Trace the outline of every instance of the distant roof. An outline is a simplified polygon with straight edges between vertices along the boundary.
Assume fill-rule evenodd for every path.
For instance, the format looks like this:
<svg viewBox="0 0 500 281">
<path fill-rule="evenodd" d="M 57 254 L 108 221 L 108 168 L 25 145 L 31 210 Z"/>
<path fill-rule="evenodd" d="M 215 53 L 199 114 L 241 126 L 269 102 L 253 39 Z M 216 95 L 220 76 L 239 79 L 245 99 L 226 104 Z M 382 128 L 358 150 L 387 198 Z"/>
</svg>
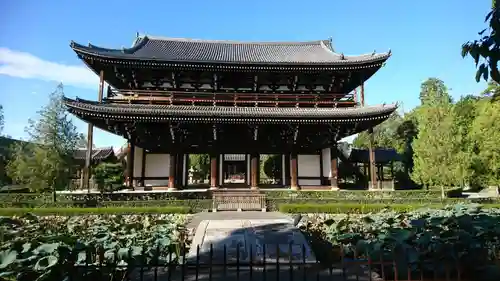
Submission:
<svg viewBox="0 0 500 281">
<path fill-rule="evenodd" d="M 96 148 L 92 149 L 92 160 L 103 160 L 114 155 L 114 152 L 113 147 L 105 147 L 101 148 Z M 85 160 L 86 158 L 87 149 L 79 149 L 74 152 L 74 159 L 79 160 Z"/>
<path fill-rule="evenodd" d="M 299 42 L 247 42 L 216 40 L 209 40 L 178 38 L 159 37 L 145 35 L 137 37 L 131 48 L 113 49 L 98 47 L 91 44 L 85 46 L 72 41 L 71 46 L 75 52 L 104 58 L 115 59 L 145 60 L 150 61 L 173 62 L 212 63 L 267 64 L 298 64 L 333 65 L 355 65 L 371 63 L 382 63 L 390 57 L 390 51 L 385 53 L 375 53 L 353 56 L 349 56 L 335 52 L 329 40 L 322 40 Z"/>
<path fill-rule="evenodd" d="M 375 163 L 387 163 L 393 161 L 401 161 L 401 155 L 397 153 L 396 149 L 385 149 L 379 148 L 374 150 L 375 154 Z M 349 160 L 354 163 L 369 163 L 369 153 L 367 149 L 352 149 L 349 156 Z"/>
<path fill-rule="evenodd" d="M 220 106 L 208 106 L 174 105 L 142 104 L 128 104 L 100 103 L 78 99 L 76 100 L 64 98 L 65 104 L 69 107 L 70 111 L 75 111 L 85 114 L 107 114 L 120 115 L 125 117 L 132 116 L 176 117 L 204 117 L 249 118 L 257 117 L 268 118 L 295 118 L 302 119 L 306 118 L 319 119 L 331 118 L 333 119 L 356 118 L 367 118 L 390 114 L 396 110 L 397 104 L 379 105 L 363 107 L 345 108 L 306 108 L 284 107 L 242 107 Z"/>
</svg>

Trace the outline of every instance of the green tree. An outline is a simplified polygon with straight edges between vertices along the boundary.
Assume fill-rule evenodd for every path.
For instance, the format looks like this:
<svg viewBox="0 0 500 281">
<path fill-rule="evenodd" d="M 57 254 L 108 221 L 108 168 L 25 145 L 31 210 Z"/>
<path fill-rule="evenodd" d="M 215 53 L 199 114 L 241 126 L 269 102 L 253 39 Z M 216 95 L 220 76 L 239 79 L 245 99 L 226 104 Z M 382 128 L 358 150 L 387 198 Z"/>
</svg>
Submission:
<svg viewBox="0 0 500 281">
<path fill-rule="evenodd" d="M 417 127 L 418 133 L 416 138 L 412 144 L 414 155 L 414 165 L 412 175 L 412 179 L 419 184 L 430 186 L 439 186 L 442 188 L 444 197 L 444 188 L 450 185 L 461 184 L 467 176 L 468 169 L 465 163 L 466 155 L 463 153 L 460 140 L 456 138 L 458 131 L 456 114 L 453 109 L 453 105 L 444 85 L 441 80 L 427 80 L 422 87 L 421 95 L 423 104 L 415 110 L 415 116 L 417 120 Z"/>
<path fill-rule="evenodd" d="M 121 163 L 109 163 L 103 162 L 96 166 L 93 170 L 94 174 L 94 178 L 97 184 L 98 188 L 101 192 L 111 192 L 115 191 L 119 189 L 123 186 L 124 172 L 123 167 Z"/>
<path fill-rule="evenodd" d="M 29 124 L 26 130 L 30 138 L 30 142 L 26 144 L 19 144 L 14 146 L 12 157 L 7 166 L 7 171 L 9 176 L 18 183 L 27 185 L 30 190 L 40 192 L 49 190 L 54 191 L 54 200 L 55 198 L 55 190 L 60 190 L 67 187 L 70 179 L 70 169 L 73 165 L 73 152 L 80 140 L 81 134 L 78 133 L 72 121 L 69 117 L 62 100 L 64 93 L 63 85 L 61 83 L 50 96 L 49 103 L 39 111 L 37 120 L 29 120 Z"/>
<path fill-rule="evenodd" d="M 397 134 L 399 126 L 403 123 L 403 119 L 398 113 L 394 113 L 389 119 L 374 127 L 373 132 L 374 143 L 373 144 L 374 148 L 393 148 L 397 149 L 399 146 L 399 139 L 397 139 Z M 356 138 L 353 141 L 353 147 L 362 149 L 366 149 L 369 147 L 370 135 L 367 130 L 358 134 Z"/>
<path fill-rule="evenodd" d="M 4 120 L 3 107 L 4 106 L 0 105 L 0 135 L 1 137 L 4 127 Z"/>
<path fill-rule="evenodd" d="M 498 144 L 500 137 L 500 113 L 500 102 L 491 102 L 487 99 L 483 99 L 477 103 L 477 116 L 473 121 L 471 127 L 470 137 L 472 144 L 472 148 L 475 152 L 473 160 L 473 165 L 476 178 L 481 185 L 487 185 L 500 186 L 500 147 Z"/>
<path fill-rule="evenodd" d="M 189 157 L 189 161 L 190 165 L 196 172 L 199 178 L 204 179 L 206 179 L 209 173 L 210 169 L 210 158 L 209 154 L 190 154 Z"/>
<path fill-rule="evenodd" d="M 271 179 L 280 179 L 281 177 L 281 155 L 269 155 L 265 160 L 263 164 L 263 169 L 262 169 L 266 176 Z"/>
<path fill-rule="evenodd" d="M 476 80 L 478 83 L 482 78 L 486 81 L 490 78 L 500 84 L 500 75 L 498 69 L 498 63 L 500 56 L 500 8 L 497 1 L 493 0 L 491 10 L 487 15 L 485 19 L 485 23 L 488 23 L 488 27 L 479 32 L 480 39 L 478 40 L 470 41 L 462 45 L 462 57 L 468 56 L 472 57 L 477 67 Z"/>
</svg>

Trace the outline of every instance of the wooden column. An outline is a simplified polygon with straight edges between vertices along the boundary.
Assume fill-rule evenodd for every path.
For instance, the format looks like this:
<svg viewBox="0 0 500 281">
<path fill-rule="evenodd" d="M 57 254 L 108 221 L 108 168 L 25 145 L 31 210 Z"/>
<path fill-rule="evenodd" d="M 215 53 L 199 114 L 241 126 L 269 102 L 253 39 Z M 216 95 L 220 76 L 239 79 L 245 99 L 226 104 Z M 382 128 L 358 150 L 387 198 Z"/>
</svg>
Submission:
<svg viewBox="0 0 500 281">
<path fill-rule="evenodd" d="M 134 187 L 134 173 L 133 175 L 134 169 L 134 163 L 135 145 L 129 141 L 128 145 L 127 162 L 127 175 L 128 179 L 127 186 L 131 189 L 135 188 Z"/>
<path fill-rule="evenodd" d="M 338 183 L 338 149 L 336 145 L 336 144 L 330 149 L 331 171 L 331 176 L 330 180 L 331 190 L 339 190 Z"/>
<path fill-rule="evenodd" d="M 291 182 L 290 186 L 292 190 L 300 190 L 300 188 L 298 184 L 298 155 L 296 152 L 292 152 L 291 156 L 290 165 L 291 178 Z"/>
<path fill-rule="evenodd" d="M 258 189 L 259 181 L 259 154 L 257 153 L 252 153 L 251 156 L 251 165 L 250 169 L 251 173 L 251 185 L 250 183 L 251 189 Z"/>
<path fill-rule="evenodd" d="M 214 153 L 210 155 L 211 159 L 210 160 L 210 189 L 217 189 L 218 187 L 218 159 L 219 155 Z"/>
<path fill-rule="evenodd" d="M 142 156 L 141 163 L 142 161 L 141 170 L 141 186 L 145 186 L 145 179 L 146 163 L 146 156 L 147 152 L 146 149 L 143 148 L 142 151 Z"/>
<path fill-rule="evenodd" d="M 321 148 L 319 155 L 319 161 L 320 177 L 320 184 L 321 186 L 325 185 L 323 169 L 323 151 Z"/>
<path fill-rule="evenodd" d="M 369 189 L 373 190 L 377 189 L 377 177 L 376 173 L 377 173 L 375 156 L 374 149 L 374 141 L 373 128 L 369 128 L 369 160 L 370 180 L 371 184 L 369 184 Z"/>
<path fill-rule="evenodd" d="M 168 189 L 171 190 L 175 190 L 176 188 L 176 170 L 177 162 L 176 164 L 177 156 L 175 153 L 171 153 L 170 155 L 169 153 L 169 180 Z"/>
<path fill-rule="evenodd" d="M 291 186 L 291 178 L 290 180 L 291 174 L 291 165 L 290 167 L 291 162 L 290 153 L 288 152 L 284 154 L 285 158 L 285 180 L 284 185 L 287 186 Z"/>
<path fill-rule="evenodd" d="M 365 104 L 364 88 L 364 83 L 362 83 L 361 86 L 361 91 L 360 96 L 361 102 L 361 106 L 364 106 Z"/>
<path fill-rule="evenodd" d="M 81 186 L 84 190 L 86 187 L 89 193 L 90 191 L 91 168 L 92 160 L 93 138 L 93 124 L 89 123 L 88 122 L 87 143 L 87 149 L 85 161 L 85 165 L 83 170 Z M 104 71 L 100 70 L 100 79 L 98 93 L 98 103 L 102 102 L 103 91 L 104 83 Z"/>
<path fill-rule="evenodd" d="M 182 188 L 183 184 L 183 155 L 185 154 L 180 153 L 176 153 L 176 161 L 175 174 L 176 172 L 175 181 L 175 187 L 178 188 Z"/>
</svg>

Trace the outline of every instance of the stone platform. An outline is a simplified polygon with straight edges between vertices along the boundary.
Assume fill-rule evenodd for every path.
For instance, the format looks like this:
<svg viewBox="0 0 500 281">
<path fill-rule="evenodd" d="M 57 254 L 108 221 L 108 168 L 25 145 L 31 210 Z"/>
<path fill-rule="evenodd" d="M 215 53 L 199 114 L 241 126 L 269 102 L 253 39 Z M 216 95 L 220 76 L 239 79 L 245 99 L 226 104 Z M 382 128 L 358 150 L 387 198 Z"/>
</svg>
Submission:
<svg viewBox="0 0 500 281">
<path fill-rule="evenodd" d="M 212 263 L 220 264 L 225 263 L 235 263 L 238 259 L 241 263 L 258 262 L 262 262 L 271 263 L 279 261 L 284 263 L 292 261 L 297 262 L 316 263 L 315 257 L 303 235 L 297 228 L 292 225 L 291 219 L 228 219 L 224 220 L 204 220 L 200 222 L 196 230 L 190 250 L 187 256 L 187 262 Z M 197 262 L 197 252 L 199 252 L 199 257 Z"/>
</svg>

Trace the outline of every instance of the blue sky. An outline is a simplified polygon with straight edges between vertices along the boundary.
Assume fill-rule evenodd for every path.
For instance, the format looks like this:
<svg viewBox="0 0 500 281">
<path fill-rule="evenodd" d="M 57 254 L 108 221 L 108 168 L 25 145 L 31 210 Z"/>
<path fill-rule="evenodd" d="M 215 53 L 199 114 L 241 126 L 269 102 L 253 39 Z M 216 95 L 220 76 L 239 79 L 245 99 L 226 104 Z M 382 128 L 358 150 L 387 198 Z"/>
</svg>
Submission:
<svg viewBox="0 0 500 281">
<path fill-rule="evenodd" d="M 84 1 L 38 0 L 2 0 L 0 4 L 0 104 L 4 106 L 5 124 L 4 133 L 16 138 L 26 138 L 24 131 L 28 118 L 36 117 L 36 111 L 47 102 L 48 95 L 61 80 L 65 86 L 65 95 L 96 100 L 98 78 L 79 61 L 69 46 L 71 40 L 85 44 L 90 43 L 100 46 L 118 48 L 131 45 L 136 33 L 175 37 L 248 41 L 313 40 L 333 38 L 333 44 L 337 51 L 351 55 L 392 50 L 393 54 L 386 65 L 365 86 L 366 103 L 370 104 L 402 102 L 405 112 L 417 105 L 421 82 L 430 77 L 438 77 L 447 84 L 453 97 L 481 92 L 485 83 L 476 83 L 474 79 L 475 68 L 471 60 L 460 58 L 460 45 L 468 40 L 476 39 L 477 32 L 484 28 L 483 20 L 491 4 L 491 0 L 422 0 L 418 1 L 396 0 L 358 0 L 300 1 L 296 0 L 210 1 L 160 1 L 88 0 Z M 98 130 L 93 140 L 97 146 L 118 146 L 124 144 L 124 139 Z M 77 119 L 76 124 L 81 132 L 86 132 L 85 124 Z"/>
</svg>

